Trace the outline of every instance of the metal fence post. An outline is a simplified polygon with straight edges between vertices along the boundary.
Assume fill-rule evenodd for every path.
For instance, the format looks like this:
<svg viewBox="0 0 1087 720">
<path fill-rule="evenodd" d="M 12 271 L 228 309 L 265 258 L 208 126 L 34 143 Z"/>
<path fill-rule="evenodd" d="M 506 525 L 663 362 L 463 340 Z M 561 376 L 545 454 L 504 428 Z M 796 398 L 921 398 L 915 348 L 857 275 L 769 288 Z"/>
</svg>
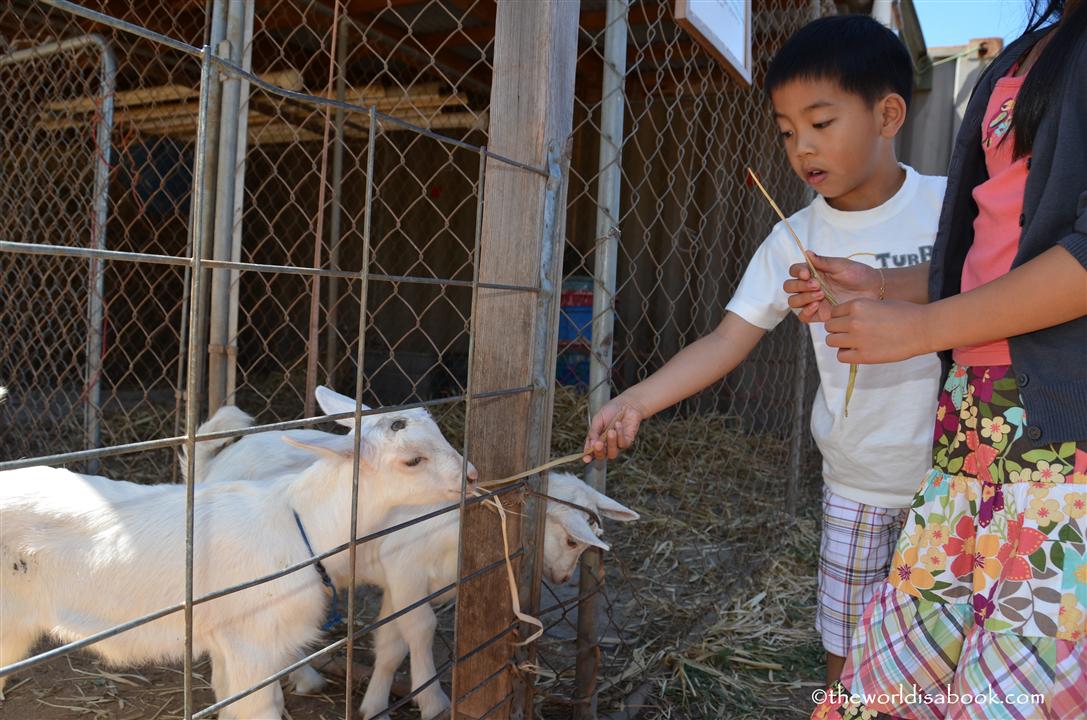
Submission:
<svg viewBox="0 0 1087 720">
<path fill-rule="evenodd" d="M 205 150 L 212 144 L 209 131 L 211 126 L 211 100 L 216 83 L 211 58 L 211 46 L 205 46 L 203 52 L 198 119 L 193 177 L 194 195 L 193 222 L 191 226 L 191 296 L 189 345 L 187 349 L 187 373 L 186 436 L 188 464 L 186 483 L 186 521 L 185 604 L 184 609 L 185 631 L 183 694 L 185 720 L 192 719 L 193 620 L 195 438 L 199 411 L 199 375 L 200 341 L 203 336 L 206 319 L 204 311 L 201 262 L 207 239 L 206 226 L 196 220 L 202 217 L 203 204 L 210 199 L 204 193 L 204 179 L 210 172 L 211 163 Z"/>
<path fill-rule="evenodd" d="M 346 114 L 343 108 L 337 107 L 334 112 L 334 137 L 332 171 L 332 188 L 333 192 L 329 225 L 329 268 L 339 270 L 340 245 L 342 238 L 342 183 L 344 160 Z M 327 279 L 326 336 L 326 360 L 325 364 L 326 384 L 335 386 L 334 374 L 339 350 L 338 316 L 339 282 L 337 278 L 331 277 Z M 348 31 L 352 25 L 348 22 L 343 22 L 338 26 L 339 37 L 336 44 L 336 99 L 344 103 L 346 96 L 346 71 Z M 361 271 L 365 272 L 369 269 L 364 267 Z"/>
<path fill-rule="evenodd" d="M 793 386 L 793 414 L 789 440 L 789 473 L 786 477 L 786 483 L 784 499 L 784 508 L 787 513 L 795 515 L 799 506 L 803 477 L 803 448 L 806 436 L 805 421 L 807 417 L 807 382 L 810 335 L 808 326 L 798 322 L 795 374 Z M 807 188 L 804 193 L 805 204 L 810 204 L 816 194 Z"/>
<path fill-rule="evenodd" d="M 229 75 L 222 82 L 219 123 L 216 194 L 214 213 L 214 260 L 229 261 L 233 256 L 232 242 L 234 235 L 236 170 L 239 152 L 244 153 L 245 137 L 238 137 L 245 130 L 239 123 L 242 79 Z M 208 414 L 214 413 L 224 402 L 227 394 L 228 365 L 232 360 L 226 356 L 229 342 L 231 283 L 232 270 L 217 268 L 211 271 L 211 295 L 208 346 Z M 240 0 L 228 0 L 226 10 L 226 38 L 215 47 L 215 53 L 237 65 L 241 65 L 246 44 L 246 9 Z"/>
<path fill-rule="evenodd" d="M 789 443 L 789 473 L 786 479 L 785 496 L 784 500 L 785 510 L 788 514 L 795 515 L 799 506 L 803 476 L 803 447 L 805 439 L 805 433 L 807 373 L 809 333 L 807 326 L 797 322 L 797 346 L 794 384 L 793 415 Z"/>
<path fill-rule="evenodd" d="M 531 464 L 543 463 L 549 457 L 552 435 L 558 328 L 564 236 L 562 219 L 566 205 L 570 154 L 570 143 L 553 142 L 548 149 L 547 166 L 549 172 L 544 201 L 543 236 L 540 251 L 540 292 L 537 298 L 537 328 L 533 358 L 533 384 L 537 389 L 531 404 L 529 426 L 535 429 L 528 440 L 528 457 Z M 520 566 L 518 589 L 524 611 L 534 615 L 539 609 L 543 566 L 543 547 L 545 534 L 546 502 L 537 496 L 529 495 L 525 500 L 522 513 L 521 538 L 526 551 Z M 518 676 L 514 689 L 516 695 L 511 714 L 514 719 L 533 717 L 533 684 Z M 536 648 L 534 644 L 519 649 L 515 657 L 517 664 L 535 664 Z M 529 486 L 541 493 L 547 494 L 547 478 L 528 479 Z"/>
<path fill-rule="evenodd" d="M 594 267 L 593 314 L 590 367 L 590 413 L 595 413 L 610 400 L 616 281 L 622 172 L 622 149 L 624 134 L 625 89 L 629 0 L 607 0 L 600 125 L 600 139 Z M 575 687 L 575 717 L 581 720 L 596 718 L 596 677 L 599 664 L 597 658 L 601 609 L 600 599 L 604 582 L 603 559 L 599 550 L 590 548 L 582 557 L 579 590 L 577 649 Z M 598 461 L 590 466 L 585 481 L 600 492 L 606 492 L 606 464 Z"/>
<path fill-rule="evenodd" d="M 238 78 L 240 98 L 239 102 L 237 155 L 233 181 L 234 201 L 232 227 L 231 260 L 236 263 L 241 261 L 243 219 L 246 199 L 245 194 L 246 155 L 248 147 L 248 123 L 250 84 L 246 78 Z M 229 311 L 227 351 L 226 392 L 225 403 L 235 404 L 240 277 L 240 272 L 233 268 L 230 272 L 230 293 L 228 307 Z M 252 52 L 255 3 L 249 2 L 245 4 L 244 35 L 242 54 L 242 68 L 250 72 L 252 68 Z"/>
<path fill-rule="evenodd" d="M 84 36 L 48 43 L 8 54 L 0 59 L 0 66 L 65 52 L 76 52 L 88 46 L 97 46 L 101 59 L 100 101 L 95 141 L 95 168 L 92 201 L 93 211 L 92 248 L 105 250 L 109 205 L 109 177 L 112 153 L 112 134 L 117 64 L 115 55 L 108 41 L 99 34 L 89 34 Z M 90 258 L 89 263 L 88 335 L 86 349 L 84 420 L 84 444 L 87 449 L 100 447 L 101 438 L 100 417 L 104 308 L 104 261 L 100 258 Z M 100 462 L 93 458 L 86 463 L 86 472 L 97 473 Z"/>
<path fill-rule="evenodd" d="M 192 210 L 191 222 L 199 225 L 199 235 L 190 232 L 189 250 L 194 253 L 193 238 L 204 238 L 203 251 L 206 255 L 212 250 L 209 240 L 214 238 L 217 197 L 217 175 L 219 148 L 221 104 L 223 86 L 220 73 L 213 69 L 210 73 L 203 142 L 196 141 L 193 165 Z M 195 383 L 187 383 L 186 394 L 196 393 L 196 411 L 201 411 L 206 395 L 208 324 L 208 283 L 198 282 L 190 278 L 189 287 L 190 298 L 182 322 L 187 324 L 182 334 L 199 349 L 195 370 Z M 205 53 L 216 53 L 219 45 L 225 39 L 227 19 L 224 0 L 213 0 L 211 11 L 211 23 Z M 192 307 L 199 310 L 199 324 L 193 325 Z M 198 181 L 196 168 L 202 160 L 206 165 Z M 196 288 L 200 288 L 201 296 L 192 295 Z M 198 131 L 201 120 L 198 116 Z M 201 196 L 198 203 L 197 194 Z"/>
<path fill-rule="evenodd" d="M 102 99 L 96 138 L 96 162 L 94 186 L 94 216 L 93 235 L 95 248 L 105 250 L 109 200 L 109 183 L 115 83 L 117 63 L 113 52 L 107 41 L 99 35 L 89 35 L 90 41 L 97 45 L 101 53 L 101 74 L 100 95 Z M 87 394 L 85 421 L 86 447 L 95 448 L 100 445 L 100 416 L 104 310 L 104 262 L 98 258 L 90 260 L 90 280 L 91 294 L 88 307 Z M 92 459 L 87 466 L 88 472 L 98 472 L 99 462 Z"/>
</svg>

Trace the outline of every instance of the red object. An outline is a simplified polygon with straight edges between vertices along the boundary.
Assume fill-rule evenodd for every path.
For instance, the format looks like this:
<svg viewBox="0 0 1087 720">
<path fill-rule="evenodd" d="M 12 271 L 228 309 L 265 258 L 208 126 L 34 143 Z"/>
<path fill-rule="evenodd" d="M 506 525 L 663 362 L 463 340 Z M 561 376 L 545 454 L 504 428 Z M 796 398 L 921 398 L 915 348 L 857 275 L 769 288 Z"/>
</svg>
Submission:
<svg viewBox="0 0 1087 720">
<path fill-rule="evenodd" d="M 561 306 L 566 307 L 591 307 L 593 304 L 593 294 L 591 291 L 579 290 L 569 290 L 561 292 L 560 301 Z"/>
</svg>

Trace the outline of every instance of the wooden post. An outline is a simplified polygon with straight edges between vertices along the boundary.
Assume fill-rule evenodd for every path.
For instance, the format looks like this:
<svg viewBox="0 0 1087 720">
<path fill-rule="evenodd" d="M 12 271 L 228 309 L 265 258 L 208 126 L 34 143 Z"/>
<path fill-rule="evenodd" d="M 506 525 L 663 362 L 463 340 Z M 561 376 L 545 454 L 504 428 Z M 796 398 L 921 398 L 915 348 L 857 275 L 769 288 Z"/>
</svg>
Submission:
<svg viewBox="0 0 1087 720">
<path fill-rule="evenodd" d="M 529 3 L 501 0 L 497 4 L 494 78 L 491 96 L 489 148 L 494 152 L 550 172 L 546 176 L 487 158 L 478 278 L 483 282 L 542 287 L 543 293 L 480 289 L 478 293 L 471 381 L 474 394 L 533 385 L 533 392 L 473 401 L 469 429 L 469 455 L 484 480 L 506 477 L 544 460 L 548 455 L 555 331 L 565 207 L 561 191 L 556 192 L 555 161 L 571 133 L 579 1 L 551 0 Z M 453 718 L 510 718 L 514 684 L 507 669 L 513 656 L 515 636 L 503 633 L 513 620 L 506 570 L 501 566 L 460 585 L 456 623 L 456 658 L 466 658 L 455 666 L 453 676 Z M 461 576 L 466 576 L 503 557 L 503 545 L 497 516 L 477 505 L 466 512 L 461 523 Z M 536 554 L 542 504 L 537 503 L 525 525 L 527 556 Z M 516 514 L 510 514 L 511 551 L 520 545 L 522 525 Z M 534 604 L 529 597 L 522 607 L 531 613 Z"/>
</svg>

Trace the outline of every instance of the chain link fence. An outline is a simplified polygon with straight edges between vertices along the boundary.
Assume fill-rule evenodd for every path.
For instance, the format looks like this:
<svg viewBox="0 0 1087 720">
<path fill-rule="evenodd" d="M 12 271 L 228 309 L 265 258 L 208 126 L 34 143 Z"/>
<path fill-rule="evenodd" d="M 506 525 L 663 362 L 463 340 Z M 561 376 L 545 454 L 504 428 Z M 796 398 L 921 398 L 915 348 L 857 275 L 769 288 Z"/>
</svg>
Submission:
<svg viewBox="0 0 1087 720">
<path fill-rule="evenodd" d="M 541 650 L 541 688 L 552 696 L 552 717 L 767 717 L 806 717 L 809 700 L 798 681 L 817 681 L 822 651 L 814 629 L 814 569 L 818 543 L 812 500 L 821 482 L 807 426 L 817 380 L 806 330 L 789 317 L 726 379 L 644 423 L 635 447 L 592 479 L 609 494 L 643 514 L 637 524 L 608 526 L 612 552 L 584 558 L 579 593 L 561 587 L 544 592 L 551 639 Z M 748 166 L 755 170 L 788 214 L 811 199 L 786 162 L 761 84 L 770 58 L 790 34 L 834 5 L 776 0 L 753 4 L 753 86 L 740 85 L 675 22 L 674 4 L 637 0 L 628 3 L 583 2 L 565 259 L 558 380 L 567 387 L 556 396 L 555 454 L 579 450 L 590 410 L 654 372 L 686 345 L 716 328 L 752 254 L 778 219 L 745 176 Z M 610 90 L 600 80 L 610 66 L 623 79 Z M 618 126 L 607 127 L 610 101 L 622 115 Z M 606 183 L 618 183 L 610 202 Z"/>
<path fill-rule="evenodd" d="M 267 424 L 315 416 L 313 388 L 322 383 L 352 395 L 360 372 L 364 402 L 385 407 L 426 402 L 455 446 L 464 433 L 481 186 L 480 154 L 490 122 L 496 5 L 488 0 L 189 3 L 161 13 L 140 0 L 99 0 L 82 6 L 195 47 L 209 45 L 244 72 L 227 71 L 209 99 L 218 119 L 199 135 L 200 60 L 184 50 L 34 0 L 11 0 L 0 12 L 0 206 L 0 383 L 10 391 L 0 410 L 0 462 L 37 457 L 114 477 L 150 483 L 176 481 L 176 438 L 185 434 L 190 369 L 210 408 L 232 402 Z M 607 527 L 610 554 L 587 553 L 580 587 L 543 587 L 539 610 L 548 629 L 534 661 L 515 670 L 535 692 L 537 716 L 715 717 L 752 689 L 736 668 L 755 667 L 784 642 L 810 642 L 802 576 L 759 607 L 736 610 L 735 601 L 759 579 L 793 571 L 767 555 L 767 539 L 777 536 L 798 557 L 815 554 L 812 522 L 792 515 L 816 487 L 806 426 L 814 383 L 804 332 L 791 319 L 766 337 L 749 360 L 727 379 L 646 424 L 636 449 L 608 468 L 607 491 L 643 515 L 637 524 Z M 552 450 L 558 455 L 579 450 L 590 405 L 635 383 L 716 324 L 749 258 L 776 218 L 744 180 L 746 166 L 756 169 L 787 213 L 808 199 L 783 158 L 759 85 L 769 57 L 791 32 L 823 10 L 818 4 L 780 0 L 755 2 L 753 17 L 754 88 L 739 86 L 676 24 L 670 0 L 634 0 L 617 15 L 604 0 L 582 0 L 567 205 Z M 178 694 L 164 698 L 153 689 L 182 682 L 174 670 L 160 667 L 129 679 L 135 690 L 86 659 L 74 667 L 92 674 L 95 717 L 127 702 L 135 717 L 179 717 L 187 712 Z M 71 695 L 58 659 L 31 680 L 36 695 L 0 706 L 0 717 L 39 716 Z M 610 132 L 602 126 L 609 66 L 619 78 L 619 155 L 602 161 Z M 322 698 L 287 698 L 293 718 L 337 717 L 346 711 L 339 688 Z M 437 660 L 445 684 L 456 656 L 452 612 L 439 613 Z M 193 233 L 203 233 L 208 279 L 194 298 L 191 266 Z M 756 650 L 740 648 L 739 629 L 753 622 L 781 629 Z M 198 659 L 193 687 L 199 708 L 215 702 Z M 140 254 L 126 259 L 56 252 L 46 245 Z M 609 32 L 625 36 L 620 73 L 604 42 Z M 610 171 L 619 204 L 605 201 L 600 182 Z M 202 187 L 194 171 L 202 138 L 207 166 Z M 365 598 L 358 622 L 371 621 L 377 604 Z M 341 649 L 326 669 L 351 666 Z M 144 443 L 118 453 L 83 450 Z M 206 321 L 188 326 L 193 303 Z M 412 717 L 403 701 L 391 717 Z M 191 368 L 185 348 L 198 348 Z"/>
<path fill-rule="evenodd" d="M 102 45 L 33 53 L 0 65 L 1 78 L 12 91 L 4 93 L 4 158 L 3 233 L 7 241 L 101 246 L 109 250 L 184 255 L 189 225 L 199 66 L 171 50 L 97 26 L 93 28 L 118 57 L 108 80 L 116 86 L 111 117 L 104 117 L 102 74 L 94 70 Z M 181 395 L 180 344 L 184 342 L 185 306 L 181 271 L 168 267 L 107 265 L 101 282 L 101 348 L 93 358 L 83 340 L 89 329 L 90 271 L 84 262 L 8 256 L 4 279 L 14 301 L 3 303 L 8 385 L 26 390 L 13 395 L 6 420 L 29 422 L 29 432 L 6 436 L 5 457 L 23 457 L 176 434 Z M 463 288 L 398 282 L 395 278 L 426 275 L 470 282 L 478 154 L 470 149 L 436 144 L 393 124 L 377 148 L 372 271 L 386 277 L 371 289 L 366 341 L 367 399 L 392 404 L 463 390 L 466 369 L 468 292 Z M 235 32 L 236 63 L 285 89 L 344 100 L 478 146 L 484 137 L 491 69 L 485 48 L 468 30 L 485 21 L 445 3 L 369 3 L 373 12 L 345 17 L 339 25 L 338 57 L 331 63 L 333 7 L 285 0 L 258 3 L 256 11 L 222 32 Z M 227 120 L 248 138 L 236 162 L 212 168 L 220 187 L 238 187 L 232 210 L 219 203 L 212 232 L 234 254 L 219 259 L 360 272 L 367 119 L 334 110 L 329 126 L 330 155 L 323 167 L 324 110 L 228 79 L 222 93 L 236 104 Z M 340 278 L 314 282 L 299 275 L 232 273 L 228 299 L 212 299 L 214 405 L 233 400 L 252 413 L 281 420 L 297 418 L 317 382 L 338 387 L 351 379 L 358 324 L 358 295 Z M 88 23 L 42 4 L 19 0 L 1 11 L 5 38 L 14 51 L 85 35 Z M 87 5 L 198 47 L 212 30 L 203 6 L 189 5 L 184 12 L 143 14 L 140 2 Z M 128 461 L 105 461 L 104 469 L 123 473 L 132 467 Z M 145 459 L 167 468 L 166 452 Z M 103 127 L 112 141 L 98 142 Z"/>
</svg>

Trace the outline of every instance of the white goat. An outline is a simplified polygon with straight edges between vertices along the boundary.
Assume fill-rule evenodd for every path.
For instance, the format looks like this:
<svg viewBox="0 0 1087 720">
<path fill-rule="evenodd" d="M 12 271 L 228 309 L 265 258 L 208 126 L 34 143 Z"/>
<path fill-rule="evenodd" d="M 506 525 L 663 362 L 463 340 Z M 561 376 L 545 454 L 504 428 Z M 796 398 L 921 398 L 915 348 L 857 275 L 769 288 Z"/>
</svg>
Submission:
<svg viewBox="0 0 1087 720">
<path fill-rule="evenodd" d="M 404 528 L 365 546 L 362 577 L 366 582 L 381 586 L 384 591 L 379 617 L 386 617 L 455 582 L 456 578 L 460 529 L 458 510 Z M 373 718 L 387 708 L 395 673 L 409 651 L 412 688 L 417 689 L 436 674 L 432 650 L 437 618 L 429 605 L 425 604 L 376 629 L 374 641 L 374 670 L 360 707 L 363 719 Z M 544 552 L 544 573 L 552 582 L 563 583 L 569 580 L 582 553 L 591 546 L 607 551 L 610 547 L 600 540 L 583 511 L 549 500 L 547 505 Z M 594 510 L 601 516 L 621 521 L 630 521 L 639 518 L 636 513 L 593 489 L 570 473 L 551 473 L 548 495 Z M 435 717 L 448 707 L 449 701 L 438 683 L 434 681 L 416 697 L 423 720 Z M 439 507 L 398 507 L 388 514 L 382 524 L 388 527 L 405 522 Z M 450 591 L 431 601 L 441 603 L 452 599 L 454 594 Z"/>
<path fill-rule="evenodd" d="M 358 547 L 357 580 L 384 589 L 380 617 L 385 617 L 456 581 L 459 534 L 459 510 L 420 522 Z M 436 618 L 430 606 L 425 604 L 376 629 L 374 672 L 360 708 L 364 718 L 372 718 L 387 707 L 394 673 L 410 650 L 412 687 L 417 688 L 437 674 L 432 654 Z M 241 477 L 264 477 L 270 474 L 300 472 L 313 458 L 282 442 L 302 432 L 311 440 L 317 431 L 287 431 L 246 436 L 214 457 L 197 455 L 196 481 L 218 482 Z M 609 550 L 585 512 L 565 504 L 549 500 L 547 504 L 543 572 L 554 583 L 568 582 L 583 551 L 591 546 Z M 592 510 L 602 516 L 621 521 L 636 520 L 639 515 L 567 473 L 551 473 L 549 484 L 549 496 Z M 200 427 L 201 434 L 251 426 L 252 418 L 234 408 L 224 408 Z M 438 683 L 432 683 L 415 697 L 424 720 L 440 714 L 450 703 Z M 444 507 L 438 505 L 390 508 L 379 525 L 384 528 L 403 523 Z M 355 401 L 321 386 L 316 397 L 324 413 L 333 414 L 353 411 Z M 325 680 L 308 665 L 291 675 L 297 691 L 310 692 L 320 688 Z M 438 604 L 453 598 L 450 592 L 432 601 Z M 353 428 L 353 419 L 338 421 Z M 363 422 L 374 422 L 372 415 Z"/>
<path fill-rule="evenodd" d="M 195 447 L 194 474 L 195 482 L 231 480 L 254 480 L 299 472 L 314 461 L 312 453 L 292 446 L 291 441 L 306 442 L 328 438 L 332 434 L 316 430 L 299 429 L 286 431 L 269 431 L 244 437 L 234 444 L 232 438 L 199 441 Z M 383 424 L 389 426 L 398 420 L 411 423 L 417 430 L 429 433 L 435 444 L 440 445 L 448 452 L 456 452 L 447 442 L 428 411 L 422 407 L 361 417 L 362 435 Z M 256 423 L 254 418 L 235 406 L 222 407 L 198 428 L 198 434 L 209 434 L 249 428 Z M 320 407 L 329 415 L 355 411 L 355 401 L 324 386 L 317 386 L 315 396 Z M 181 476 L 184 481 L 188 474 L 187 446 L 183 444 L 180 455 Z M 478 476 L 475 466 L 468 462 L 467 469 L 468 479 L 474 481 Z M 354 430 L 354 418 L 344 418 L 335 422 Z M 363 404 L 364 412 L 372 409 Z"/>
<path fill-rule="evenodd" d="M 185 489 L 177 485 L 142 485 L 46 467 L 0 472 L 0 565 L 4 585 L 0 597 L 0 666 L 21 660 L 43 633 L 64 642 L 74 641 L 184 600 Z M 291 440 L 311 459 L 303 471 L 262 482 L 225 482 L 199 486 L 195 494 L 193 583 L 196 597 L 275 572 L 344 543 L 349 536 L 354 437 L 326 435 L 309 441 Z M 286 576 L 194 606 L 194 653 L 211 655 L 212 683 L 218 701 L 239 692 L 301 657 L 303 648 L 317 638 L 329 599 L 318 572 L 308 566 Z M 361 533 L 374 531 L 392 506 L 454 502 L 461 495 L 462 457 L 426 425 L 398 416 L 372 423 L 361 441 L 359 491 L 367 500 L 358 507 L 357 527 Z M 178 657 L 183 651 L 183 614 L 175 613 L 93 644 L 92 648 L 110 663 L 121 665 Z M 280 684 L 272 683 L 223 709 L 220 719 L 280 718 L 283 705 Z M 330 574 L 344 582 L 350 571 L 345 551 L 323 560 Z"/>
</svg>

